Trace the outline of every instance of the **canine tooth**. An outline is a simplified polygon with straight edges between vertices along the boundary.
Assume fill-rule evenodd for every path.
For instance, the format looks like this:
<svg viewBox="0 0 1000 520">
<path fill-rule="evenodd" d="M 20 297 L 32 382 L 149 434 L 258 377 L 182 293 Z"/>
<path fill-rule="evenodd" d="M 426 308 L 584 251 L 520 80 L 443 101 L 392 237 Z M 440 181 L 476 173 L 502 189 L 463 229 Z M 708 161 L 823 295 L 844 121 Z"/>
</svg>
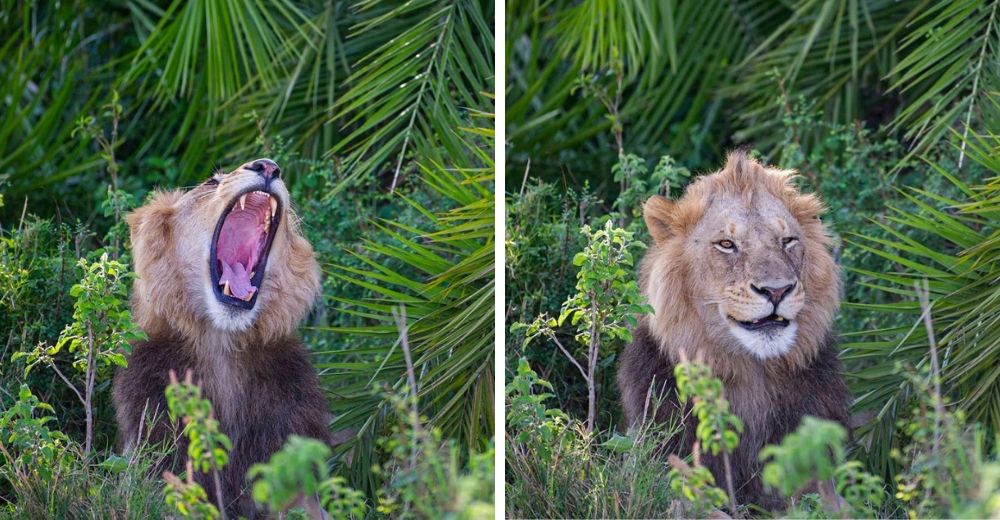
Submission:
<svg viewBox="0 0 1000 520">
<path fill-rule="evenodd" d="M 229 282 L 227 281 L 224 286 L 223 291 L 224 294 L 228 296 L 232 296 L 232 295 L 230 287 Z"/>
<path fill-rule="evenodd" d="M 276 213 L 277 207 L 277 202 L 275 198 L 273 197 L 269 197 L 270 209 L 271 218 L 272 217 L 274 217 Z"/>
<path fill-rule="evenodd" d="M 245 210 L 245 205 L 247 194 L 240 195 L 239 202 L 241 210 Z"/>
</svg>

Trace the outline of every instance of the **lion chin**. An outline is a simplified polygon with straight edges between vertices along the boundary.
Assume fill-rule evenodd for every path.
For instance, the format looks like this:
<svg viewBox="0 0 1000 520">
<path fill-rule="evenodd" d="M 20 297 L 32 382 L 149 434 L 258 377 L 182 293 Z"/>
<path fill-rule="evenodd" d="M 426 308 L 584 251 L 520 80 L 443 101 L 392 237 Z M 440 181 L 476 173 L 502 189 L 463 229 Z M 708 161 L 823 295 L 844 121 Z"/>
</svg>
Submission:
<svg viewBox="0 0 1000 520">
<path fill-rule="evenodd" d="M 762 360 L 773 358 L 785 355 L 793 346 L 798 325 L 797 323 L 790 323 L 784 327 L 761 331 L 748 331 L 737 325 L 730 325 L 730 333 L 753 355 Z"/>
</svg>

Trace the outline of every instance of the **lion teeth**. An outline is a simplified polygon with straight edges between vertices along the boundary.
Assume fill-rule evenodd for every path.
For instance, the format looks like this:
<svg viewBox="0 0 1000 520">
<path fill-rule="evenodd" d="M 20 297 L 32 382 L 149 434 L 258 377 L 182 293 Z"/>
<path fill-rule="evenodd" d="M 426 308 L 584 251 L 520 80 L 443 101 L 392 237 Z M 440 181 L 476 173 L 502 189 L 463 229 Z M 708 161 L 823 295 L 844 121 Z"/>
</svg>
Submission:
<svg viewBox="0 0 1000 520">
<path fill-rule="evenodd" d="M 269 197 L 270 208 L 270 212 L 272 219 L 275 215 L 277 210 L 277 202 L 275 198 L 273 197 Z"/>
<path fill-rule="evenodd" d="M 245 210 L 245 206 L 247 194 L 243 194 L 239 199 L 239 203 L 241 210 Z"/>
<path fill-rule="evenodd" d="M 229 282 L 227 281 L 224 286 L 223 290 L 223 294 L 227 295 L 228 296 L 232 296 L 232 292 L 231 291 Z"/>
</svg>

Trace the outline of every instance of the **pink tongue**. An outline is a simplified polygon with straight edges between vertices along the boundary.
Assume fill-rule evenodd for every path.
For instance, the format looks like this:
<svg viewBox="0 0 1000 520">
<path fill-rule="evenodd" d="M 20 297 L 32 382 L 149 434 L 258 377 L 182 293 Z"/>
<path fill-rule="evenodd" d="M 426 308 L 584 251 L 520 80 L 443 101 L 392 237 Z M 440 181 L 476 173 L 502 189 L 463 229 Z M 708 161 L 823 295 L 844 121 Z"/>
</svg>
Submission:
<svg viewBox="0 0 1000 520">
<path fill-rule="evenodd" d="M 266 197 L 251 194 L 246 201 L 246 209 L 234 208 L 226 218 L 217 243 L 217 256 L 222 272 L 219 280 L 220 286 L 229 283 L 231 294 L 237 298 L 246 299 L 258 289 L 251 284 L 251 272 L 255 269 L 266 235 L 262 228 L 265 217 L 265 212 L 269 211 L 269 205 Z"/>
<path fill-rule="evenodd" d="M 219 282 L 222 284 L 229 282 L 230 290 L 233 295 L 238 298 L 245 298 L 255 292 L 256 288 L 250 282 L 250 276 L 246 271 L 242 263 L 237 262 L 232 266 L 222 261 L 223 272 Z"/>
</svg>

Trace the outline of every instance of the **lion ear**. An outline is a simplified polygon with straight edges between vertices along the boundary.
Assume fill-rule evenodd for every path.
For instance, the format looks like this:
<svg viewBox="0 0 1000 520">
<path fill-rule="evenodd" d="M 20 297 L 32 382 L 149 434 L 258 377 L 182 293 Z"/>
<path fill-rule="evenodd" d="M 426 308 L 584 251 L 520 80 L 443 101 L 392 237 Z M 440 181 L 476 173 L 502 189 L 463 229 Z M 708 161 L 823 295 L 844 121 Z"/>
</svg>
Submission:
<svg viewBox="0 0 1000 520">
<path fill-rule="evenodd" d="M 166 252 L 167 245 L 171 242 L 171 234 L 172 218 L 175 211 L 175 203 L 179 196 L 175 193 L 169 192 L 155 194 L 148 204 L 138 208 L 128 215 L 126 219 L 129 227 L 134 259 L 139 263 L 142 259 L 160 259 Z"/>
<path fill-rule="evenodd" d="M 643 207 L 643 216 L 646 224 L 655 243 L 662 243 L 672 237 L 676 234 L 673 228 L 672 217 L 675 204 L 664 197 L 659 195 L 655 195 L 646 201 Z"/>
</svg>

